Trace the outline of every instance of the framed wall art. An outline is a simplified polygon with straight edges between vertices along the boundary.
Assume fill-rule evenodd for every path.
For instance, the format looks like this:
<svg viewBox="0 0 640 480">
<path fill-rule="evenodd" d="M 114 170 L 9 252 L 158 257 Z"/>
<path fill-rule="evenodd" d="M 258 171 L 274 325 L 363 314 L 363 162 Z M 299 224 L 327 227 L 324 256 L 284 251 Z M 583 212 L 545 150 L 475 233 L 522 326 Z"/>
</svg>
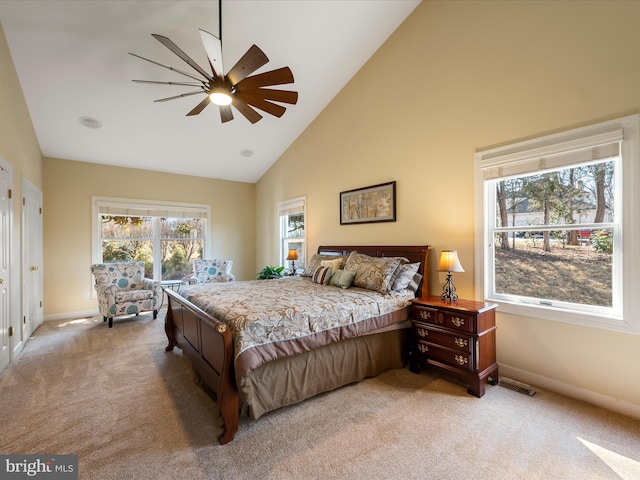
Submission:
<svg viewBox="0 0 640 480">
<path fill-rule="evenodd" d="M 396 181 L 345 191 L 340 193 L 340 225 L 364 223 L 389 222 L 396 221 Z"/>
</svg>

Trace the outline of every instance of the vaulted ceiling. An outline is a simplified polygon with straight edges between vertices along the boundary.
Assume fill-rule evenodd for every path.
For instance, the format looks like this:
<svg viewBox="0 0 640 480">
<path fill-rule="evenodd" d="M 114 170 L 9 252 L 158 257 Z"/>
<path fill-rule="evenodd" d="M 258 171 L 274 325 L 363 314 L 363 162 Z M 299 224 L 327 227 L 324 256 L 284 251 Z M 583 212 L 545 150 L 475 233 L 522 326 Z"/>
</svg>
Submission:
<svg viewBox="0 0 640 480">
<path fill-rule="evenodd" d="M 219 1 L 89 0 L 1 0 L 0 19 L 20 81 L 43 156 L 253 183 L 258 180 L 414 9 L 420 0 L 223 0 L 222 5 L 222 44 L 225 69 L 229 69 L 254 43 L 264 51 L 270 61 L 254 73 L 260 73 L 286 66 L 291 68 L 296 82 L 282 87 L 299 93 L 297 105 L 282 105 L 288 108 L 281 119 L 267 114 L 254 125 L 234 110 L 234 120 L 222 124 L 217 106 L 211 105 L 196 116 L 186 116 L 205 96 L 190 96 L 166 102 L 153 101 L 191 91 L 193 87 L 133 83 L 133 79 L 181 82 L 185 78 L 172 71 L 134 57 L 129 52 L 184 71 L 194 71 L 150 34 L 166 35 L 201 66 L 209 66 L 198 29 L 219 35 Z"/>
</svg>

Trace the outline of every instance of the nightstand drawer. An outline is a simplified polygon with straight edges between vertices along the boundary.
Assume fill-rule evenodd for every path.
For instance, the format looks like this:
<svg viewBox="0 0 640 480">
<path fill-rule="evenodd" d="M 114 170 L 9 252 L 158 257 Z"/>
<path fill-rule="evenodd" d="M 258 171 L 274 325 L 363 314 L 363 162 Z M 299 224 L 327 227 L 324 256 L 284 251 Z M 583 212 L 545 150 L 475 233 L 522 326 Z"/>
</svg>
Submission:
<svg viewBox="0 0 640 480">
<path fill-rule="evenodd" d="M 474 338 L 473 336 L 461 333 L 448 333 L 439 331 L 420 324 L 416 322 L 414 325 L 414 329 L 416 336 L 419 341 L 424 341 L 455 349 L 466 352 L 472 352 L 472 349 Z"/>
<path fill-rule="evenodd" d="M 456 351 L 440 347 L 441 346 L 428 343 L 421 341 L 417 341 L 417 349 L 420 355 L 431 360 L 442 362 L 456 367 L 462 369 L 472 371 L 474 368 L 472 356 L 470 352 Z"/>
<path fill-rule="evenodd" d="M 451 312 L 443 310 L 439 310 L 436 314 L 436 324 L 445 326 L 454 329 L 473 333 L 474 329 L 474 316 L 463 314 L 456 312 Z"/>
<path fill-rule="evenodd" d="M 428 323 L 437 324 L 436 316 L 438 312 L 436 309 L 428 308 L 422 306 L 414 305 L 411 308 L 411 318 L 424 322 Z"/>
<path fill-rule="evenodd" d="M 411 318 L 423 322 L 463 331 L 473 333 L 474 329 L 474 316 L 456 312 L 450 312 L 446 310 L 439 310 L 419 305 L 414 304 L 411 309 Z"/>
</svg>

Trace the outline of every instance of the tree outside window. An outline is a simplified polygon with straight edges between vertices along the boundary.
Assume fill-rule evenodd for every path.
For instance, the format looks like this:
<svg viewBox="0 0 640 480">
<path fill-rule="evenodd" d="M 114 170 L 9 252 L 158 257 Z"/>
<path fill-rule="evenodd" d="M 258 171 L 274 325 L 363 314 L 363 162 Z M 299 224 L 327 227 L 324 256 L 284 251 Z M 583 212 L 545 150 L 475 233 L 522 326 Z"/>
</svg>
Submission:
<svg viewBox="0 0 640 480">
<path fill-rule="evenodd" d="M 108 215 L 101 215 L 102 262 L 137 261 L 145 263 L 145 277 L 153 278 L 154 262 L 160 260 L 162 280 L 170 280 L 181 279 L 191 274 L 193 260 L 202 258 L 204 242 L 203 229 L 204 220 L 197 218 L 193 219 L 152 217 L 139 217 Z M 158 236 L 153 233 L 157 231 L 161 232 Z"/>
<path fill-rule="evenodd" d="M 496 221 L 494 250 L 495 272 L 495 290 L 497 294 L 536 298 L 540 301 L 560 301 L 569 303 L 613 307 L 613 277 L 614 159 L 592 165 L 587 165 L 496 181 Z M 513 281 L 514 278 L 527 278 L 527 281 Z"/>
<path fill-rule="evenodd" d="M 291 262 L 286 260 L 289 250 L 294 249 L 298 251 L 298 260 L 295 261 L 295 270 L 299 271 L 304 268 L 306 261 L 305 198 L 298 198 L 288 201 L 279 203 L 278 208 L 279 226 L 278 224 L 279 236 L 279 243 L 280 247 L 279 258 L 280 265 L 284 265 L 288 271 L 291 269 Z"/>
<path fill-rule="evenodd" d="M 640 332 L 640 323 L 635 312 L 640 308 L 640 300 L 634 290 L 640 279 L 640 273 L 634 266 L 640 259 L 637 252 L 640 245 L 640 198 L 636 193 L 640 178 L 640 114 L 618 119 L 479 152 L 475 154 L 477 216 L 479 228 L 477 232 L 476 283 L 479 297 L 499 303 L 499 311 L 624 331 Z"/>
</svg>

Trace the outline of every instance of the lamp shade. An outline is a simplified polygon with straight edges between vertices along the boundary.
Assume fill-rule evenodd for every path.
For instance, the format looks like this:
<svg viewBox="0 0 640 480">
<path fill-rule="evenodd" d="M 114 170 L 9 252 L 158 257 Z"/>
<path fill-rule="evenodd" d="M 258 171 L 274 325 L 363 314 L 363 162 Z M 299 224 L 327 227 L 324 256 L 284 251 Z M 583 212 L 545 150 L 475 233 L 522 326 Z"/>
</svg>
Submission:
<svg viewBox="0 0 640 480">
<path fill-rule="evenodd" d="M 289 249 L 287 258 L 285 259 L 288 260 L 293 261 L 298 260 L 298 251 L 295 249 Z"/>
<path fill-rule="evenodd" d="M 441 253 L 438 266 L 436 271 L 445 272 L 465 272 L 459 261 L 456 250 L 443 250 Z"/>
</svg>

